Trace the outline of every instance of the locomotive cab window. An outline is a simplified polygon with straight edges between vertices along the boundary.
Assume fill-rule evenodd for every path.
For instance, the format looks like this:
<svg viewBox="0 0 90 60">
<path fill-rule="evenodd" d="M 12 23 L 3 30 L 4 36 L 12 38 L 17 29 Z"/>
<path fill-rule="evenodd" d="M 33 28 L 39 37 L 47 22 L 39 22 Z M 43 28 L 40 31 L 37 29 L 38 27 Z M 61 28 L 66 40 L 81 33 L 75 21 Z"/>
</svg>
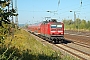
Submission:
<svg viewBox="0 0 90 60">
<path fill-rule="evenodd" d="M 54 25 L 51 25 L 51 28 L 56 28 L 58 26 Z"/>
<path fill-rule="evenodd" d="M 62 25 L 57 25 L 57 28 L 62 28 Z"/>
<path fill-rule="evenodd" d="M 51 28 L 62 28 L 62 25 L 51 25 Z"/>
</svg>

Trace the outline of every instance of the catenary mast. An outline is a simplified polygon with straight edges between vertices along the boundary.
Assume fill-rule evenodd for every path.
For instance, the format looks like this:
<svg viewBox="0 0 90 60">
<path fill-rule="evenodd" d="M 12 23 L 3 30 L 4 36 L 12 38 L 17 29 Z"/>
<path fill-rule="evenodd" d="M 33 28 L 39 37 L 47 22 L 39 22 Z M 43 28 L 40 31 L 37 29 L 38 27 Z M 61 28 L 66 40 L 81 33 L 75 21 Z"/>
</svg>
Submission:
<svg viewBox="0 0 90 60">
<path fill-rule="evenodd" d="M 18 14 L 17 3 L 17 0 L 15 0 L 15 6 L 16 14 Z M 15 24 L 18 25 L 18 15 L 15 17 Z"/>
</svg>

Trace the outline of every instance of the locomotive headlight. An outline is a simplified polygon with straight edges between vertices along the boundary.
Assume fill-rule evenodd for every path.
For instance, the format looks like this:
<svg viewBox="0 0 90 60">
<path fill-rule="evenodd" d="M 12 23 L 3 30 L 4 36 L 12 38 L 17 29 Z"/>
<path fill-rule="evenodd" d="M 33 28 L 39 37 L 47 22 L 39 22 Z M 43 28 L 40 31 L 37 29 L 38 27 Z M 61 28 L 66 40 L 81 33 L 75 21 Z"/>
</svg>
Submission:
<svg viewBox="0 0 90 60">
<path fill-rule="evenodd" d="M 62 32 L 61 34 L 63 34 Z"/>
<path fill-rule="evenodd" d="M 51 35 L 55 35 L 55 33 L 53 32 L 51 32 Z"/>
<path fill-rule="evenodd" d="M 54 33 L 51 33 L 51 35 L 54 35 Z"/>
</svg>

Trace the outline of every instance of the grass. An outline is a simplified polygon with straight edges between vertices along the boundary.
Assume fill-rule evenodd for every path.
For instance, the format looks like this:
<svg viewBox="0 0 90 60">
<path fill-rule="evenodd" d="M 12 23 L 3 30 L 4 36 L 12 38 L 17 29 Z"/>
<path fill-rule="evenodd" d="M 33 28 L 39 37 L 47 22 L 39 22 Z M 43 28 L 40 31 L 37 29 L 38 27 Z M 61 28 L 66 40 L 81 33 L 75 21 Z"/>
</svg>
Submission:
<svg viewBox="0 0 90 60">
<path fill-rule="evenodd" d="M 63 56 L 60 52 L 55 51 L 50 48 L 50 46 L 41 44 L 42 43 L 38 41 L 27 32 L 25 30 L 22 29 L 18 30 L 17 30 L 14 35 L 14 37 L 12 40 L 12 36 L 7 37 L 7 39 L 5 41 L 3 46 L 5 47 L 1 47 L 0 50 L 0 58 L 3 60 L 67 60 L 65 59 L 69 60 L 67 59 L 72 60 L 73 60 L 75 59 L 65 56 L 67 57 Z"/>
</svg>

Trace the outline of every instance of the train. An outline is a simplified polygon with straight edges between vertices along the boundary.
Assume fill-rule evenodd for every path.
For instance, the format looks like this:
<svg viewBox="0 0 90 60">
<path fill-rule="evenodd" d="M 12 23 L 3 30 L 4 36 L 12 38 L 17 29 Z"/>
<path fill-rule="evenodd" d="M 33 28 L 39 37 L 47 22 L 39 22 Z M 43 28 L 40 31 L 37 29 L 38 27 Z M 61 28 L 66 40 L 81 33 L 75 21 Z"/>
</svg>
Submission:
<svg viewBox="0 0 90 60">
<path fill-rule="evenodd" d="M 64 23 L 60 22 L 56 22 L 58 21 L 56 19 L 52 19 L 48 21 L 47 20 L 40 23 L 33 24 L 28 26 L 28 31 L 33 34 L 35 34 L 35 35 L 40 37 L 43 38 L 43 39 L 53 43 L 59 43 L 63 42 L 64 38 Z"/>
</svg>

